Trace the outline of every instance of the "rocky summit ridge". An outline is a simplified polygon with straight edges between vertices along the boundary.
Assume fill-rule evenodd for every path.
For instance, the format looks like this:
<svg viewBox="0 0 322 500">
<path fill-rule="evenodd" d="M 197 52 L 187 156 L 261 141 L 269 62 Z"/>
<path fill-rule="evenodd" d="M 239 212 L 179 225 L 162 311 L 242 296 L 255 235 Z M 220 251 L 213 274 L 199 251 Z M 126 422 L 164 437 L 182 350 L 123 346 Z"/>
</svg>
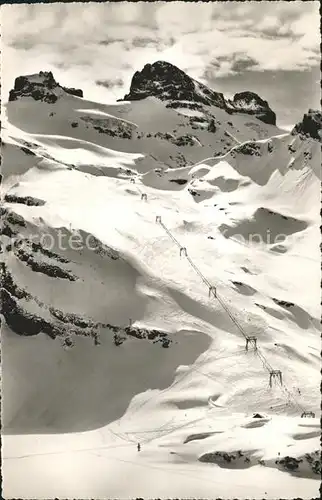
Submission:
<svg viewBox="0 0 322 500">
<path fill-rule="evenodd" d="M 296 135 L 298 134 L 302 136 L 309 137 L 316 139 L 320 141 L 322 140 L 322 116 L 321 111 L 317 110 L 309 109 L 308 112 L 304 114 L 302 121 L 296 124 L 292 131 L 292 135 Z"/>
<path fill-rule="evenodd" d="M 276 125 L 276 115 L 267 102 L 254 92 L 246 91 L 236 93 L 232 99 L 225 98 L 224 94 L 213 90 L 189 76 L 185 72 L 169 62 L 163 61 L 157 61 L 152 64 L 146 64 L 141 71 L 136 71 L 132 78 L 129 92 L 120 101 L 135 101 L 142 100 L 148 97 L 155 97 L 164 102 L 166 107 L 173 108 L 189 108 L 199 110 L 208 114 L 207 109 L 212 106 L 222 109 L 229 114 L 242 114 L 251 115 L 266 124 Z M 20 76 L 15 79 L 14 87 L 9 93 L 9 101 L 16 101 L 23 97 L 30 97 L 37 101 L 53 104 L 62 97 L 67 94 L 82 98 L 83 94 L 82 89 L 65 87 L 59 84 L 55 79 L 51 71 L 41 71 L 37 74 Z M 322 141 L 322 118 L 321 111 L 309 109 L 300 122 L 296 124 L 292 131 L 292 135 L 298 135 L 312 138 L 318 141 Z"/>
<path fill-rule="evenodd" d="M 137 71 L 133 74 L 129 93 L 124 96 L 123 100 L 140 100 L 150 96 L 154 96 L 163 101 L 188 101 L 202 104 L 208 106 L 215 106 L 223 109 L 229 113 L 243 113 L 253 115 L 260 120 L 268 124 L 276 125 L 276 115 L 265 101 L 255 93 L 247 91 L 236 94 L 232 100 L 226 99 L 222 93 L 214 91 L 203 84 L 190 77 L 183 71 L 174 65 L 165 61 L 157 61 L 152 64 L 146 64 L 141 71 Z"/>
<path fill-rule="evenodd" d="M 83 97 L 83 91 L 80 89 L 64 87 L 59 84 L 55 79 L 51 71 L 48 72 L 40 71 L 39 74 L 28 76 L 20 76 L 15 79 L 14 88 L 9 93 L 9 102 L 14 101 L 21 97 L 31 97 L 36 100 L 45 102 L 50 104 L 54 103 L 65 93 L 79 97 Z"/>
</svg>

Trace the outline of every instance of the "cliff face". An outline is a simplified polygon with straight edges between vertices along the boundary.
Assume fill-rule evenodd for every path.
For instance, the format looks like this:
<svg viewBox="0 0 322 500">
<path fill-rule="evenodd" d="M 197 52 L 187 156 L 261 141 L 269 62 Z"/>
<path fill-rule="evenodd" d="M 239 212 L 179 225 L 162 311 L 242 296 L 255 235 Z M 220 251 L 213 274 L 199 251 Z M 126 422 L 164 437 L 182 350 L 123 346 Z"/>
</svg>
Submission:
<svg viewBox="0 0 322 500">
<path fill-rule="evenodd" d="M 83 97 L 83 91 L 80 89 L 70 88 L 59 85 L 53 76 L 52 72 L 46 72 L 40 71 L 39 74 L 28 76 L 20 76 L 15 79 L 14 87 L 9 94 L 9 102 L 17 100 L 22 97 L 31 97 L 36 100 L 45 102 L 50 104 L 54 103 L 65 93 L 81 97 Z"/>
<path fill-rule="evenodd" d="M 166 332 L 154 329 L 146 329 L 135 326 L 122 327 L 106 322 L 96 321 L 77 313 L 63 311 L 44 300 L 21 284 L 10 270 L 8 265 L 2 262 L 0 268 L 0 294 L 1 312 L 7 324 L 16 334 L 24 336 L 33 336 L 43 332 L 52 339 L 60 338 L 65 347 L 73 347 L 72 335 L 92 338 L 95 345 L 100 345 L 100 332 L 105 329 L 109 330 L 109 334 L 113 333 L 114 344 L 118 346 L 122 344 L 129 338 L 146 339 L 154 344 L 158 343 L 165 348 L 169 347 L 172 341 Z M 66 288 L 81 279 L 68 269 L 73 262 L 65 256 L 48 249 L 28 237 L 28 223 L 11 209 L 7 208 L 0 208 L 0 215 L 2 224 L 0 228 L 1 244 L 0 249 L 2 253 L 9 255 L 27 270 L 31 270 L 35 275 L 58 285 L 59 281 L 64 281 Z M 92 235 L 91 242 L 94 251 L 102 260 L 115 262 L 121 258 L 118 252 L 104 245 Z M 87 235 L 82 230 L 80 233 L 85 239 Z"/>
<path fill-rule="evenodd" d="M 228 102 L 233 108 L 236 112 L 240 112 L 256 116 L 260 120 L 265 123 L 269 124 L 276 125 L 276 116 L 269 106 L 268 102 L 263 100 L 262 98 L 255 93 L 247 91 L 235 94 L 233 100 Z"/>
<path fill-rule="evenodd" d="M 276 116 L 269 106 L 268 103 L 256 94 L 248 91 L 236 94 L 232 100 L 226 100 L 223 94 L 215 91 L 190 77 L 186 73 L 170 63 L 163 61 L 158 61 L 152 64 L 148 64 L 140 71 L 135 72 L 132 79 L 129 93 L 124 96 L 124 100 L 138 100 L 153 96 L 165 101 L 171 101 L 171 107 L 178 107 L 178 101 L 187 101 L 196 105 L 201 104 L 207 106 L 215 106 L 225 110 L 229 113 L 244 113 L 252 115 L 265 123 L 275 125 L 276 123 Z"/>
<path fill-rule="evenodd" d="M 216 105 L 222 108 L 226 108 L 226 105 L 223 94 L 210 90 L 205 86 L 189 77 L 186 73 L 170 63 L 163 61 L 158 61 L 153 64 L 149 64 L 145 65 L 142 71 L 137 71 L 133 76 L 129 93 L 124 98 L 124 100 L 139 100 L 151 96 L 155 96 L 162 100 L 184 100 L 198 102 L 207 105 Z"/>
<path fill-rule="evenodd" d="M 305 137 L 310 137 L 317 140 L 322 141 L 322 116 L 321 112 L 317 110 L 309 109 L 308 113 L 304 114 L 302 121 L 295 125 L 292 131 L 292 135 L 298 134 Z"/>
</svg>

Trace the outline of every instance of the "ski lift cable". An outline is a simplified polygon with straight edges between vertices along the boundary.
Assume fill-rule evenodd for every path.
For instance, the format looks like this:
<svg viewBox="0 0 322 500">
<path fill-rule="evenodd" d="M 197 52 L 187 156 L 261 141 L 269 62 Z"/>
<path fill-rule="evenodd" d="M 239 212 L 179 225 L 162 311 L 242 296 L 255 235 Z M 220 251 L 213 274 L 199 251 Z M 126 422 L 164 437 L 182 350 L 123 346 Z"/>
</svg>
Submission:
<svg viewBox="0 0 322 500">
<path fill-rule="evenodd" d="M 218 296 L 218 293 L 213 291 L 211 288 L 211 285 L 199 269 L 197 265 L 193 262 L 189 255 L 186 255 L 187 260 L 201 278 L 204 283 L 208 286 L 211 291 L 213 295 L 218 301 L 226 312 L 227 314 L 243 336 L 245 338 L 247 338 L 247 335 L 243 328 L 238 321 L 231 312 L 229 308 L 225 302 L 222 297 Z M 257 347 L 256 353 L 261 360 L 264 368 L 270 373 L 274 371 L 267 359 L 261 351 Z M 182 247 L 165 225 L 164 223 L 160 221 L 160 224 L 175 243 L 178 247 L 182 248 Z M 284 393 L 287 392 L 295 403 L 299 409 L 301 406 L 297 401 L 294 395 L 291 395 L 290 391 L 286 388 L 285 383 L 280 385 L 284 388 Z M 286 313 L 284 313 L 285 319 L 286 317 Z"/>
</svg>

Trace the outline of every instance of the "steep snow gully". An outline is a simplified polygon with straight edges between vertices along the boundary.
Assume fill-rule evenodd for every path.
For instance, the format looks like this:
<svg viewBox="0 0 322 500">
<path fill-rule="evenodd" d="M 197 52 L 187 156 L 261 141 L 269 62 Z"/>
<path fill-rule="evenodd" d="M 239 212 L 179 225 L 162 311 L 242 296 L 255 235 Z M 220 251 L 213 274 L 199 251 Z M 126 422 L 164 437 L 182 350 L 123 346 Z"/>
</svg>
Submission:
<svg viewBox="0 0 322 500">
<path fill-rule="evenodd" d="M 163 60 L 157 62 L 134 74 L 128 95 L 111 105 L 86 101 L 81 89 L 59 85 L 50 71 L 17 78 L 7 104 L 3 102 L 1 213 L 3 456 L 3 481 L 5 497 L 44 498 L 215 497 L 289 498 L 317 496 L 321 462 L 319 453 L 320 291 L 320 247 L 321 113 L 310 109 L 290 133 L 277 128 L 275 114 L 264 99 L 251 92 L 239 92 L 231 101 Z"/>
</svg>

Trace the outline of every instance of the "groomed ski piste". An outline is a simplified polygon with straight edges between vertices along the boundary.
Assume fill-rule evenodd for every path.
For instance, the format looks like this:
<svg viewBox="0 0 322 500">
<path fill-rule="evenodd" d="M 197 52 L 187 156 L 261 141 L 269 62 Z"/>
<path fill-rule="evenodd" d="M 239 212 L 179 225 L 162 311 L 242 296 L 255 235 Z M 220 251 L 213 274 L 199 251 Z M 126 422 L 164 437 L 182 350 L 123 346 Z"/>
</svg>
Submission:
<svg viewBox="0 0 322 500">
<path fill-rule="evenodd" d="M 17 334 L 8 320 L 2 323 L 3 402 L 2 474 L 4 498 L 278 498 L 317 498 L 319 486 L 320 316 L 319 185 L 320 143 L 310 138 L 302 139 L 267 125 L 267 138 L 247 137 L 244 115 L 226 117 L 221 109 L 217 112 L 225 129 L 225 118 L 239 127 L 227 152 L 213 156 L 205 146 L 204 160 L 198 158 L 197 145 L 192 147 L 190 164 L 180 168 L 168 163 L 173 147 L 159 138 L 141 139 L 143 154 L 135 141 L 108 137 L 91 129 L 70 126 L 76 112 L 97 117 L 95 109 L 147 132 L 153 124 L 160 131 L 170 130 L 184 119 L 152 98 L 105 107 L 73 96 L 65 96 L 53 106 L 27 98 L 7 104 L 3 134 L 2 207 L 23 219 L 19 235 L 26 238 L 32 232 L 52 235 L 56 245 L 50 251 L 67 259 L 59 265 L 71 277 L 64 280 L 34 269 L 11 250 L 1 255 L 16 284 L 9 292 L 27 314 L 51 320 L 54 309 L 102 324 L 97 337 L 72 333 L 70 344 L 41 332 L 35 335 Z M 100 246 L 116 253 L 115 261 L 88 248 L 60 250 L 55 237 L 62 229 L 65 235 L 93 235 Z M 164 332 L 170 344 L 153 343 L 146 338 L 128 337 L 117 346 L 109 323 L 120 328 Z M 50 264 L 50 257 L 37 252 L 37 263 Z M 39 205 L 13 201 L 28 198 L 45 202 Z M 207 132 L 198 131 L 197 139 L 203 143 L 208 142 Z M 254 156 L 246 155 L 245 145 L 259 152 Z M 276 235 L 287 235 L 277 244 Z"/>
</svg>

